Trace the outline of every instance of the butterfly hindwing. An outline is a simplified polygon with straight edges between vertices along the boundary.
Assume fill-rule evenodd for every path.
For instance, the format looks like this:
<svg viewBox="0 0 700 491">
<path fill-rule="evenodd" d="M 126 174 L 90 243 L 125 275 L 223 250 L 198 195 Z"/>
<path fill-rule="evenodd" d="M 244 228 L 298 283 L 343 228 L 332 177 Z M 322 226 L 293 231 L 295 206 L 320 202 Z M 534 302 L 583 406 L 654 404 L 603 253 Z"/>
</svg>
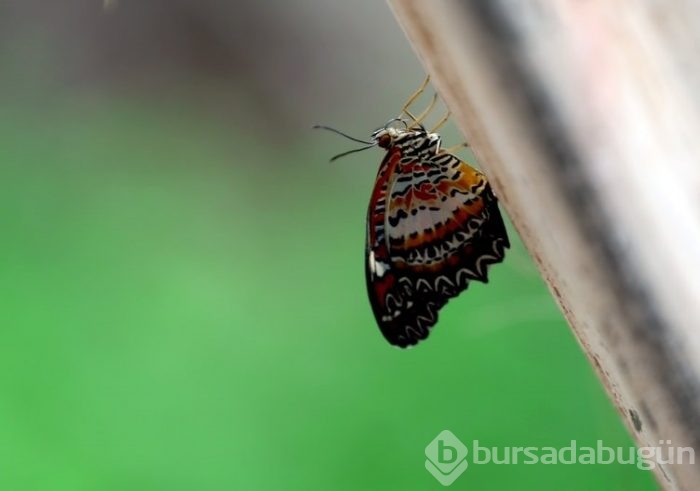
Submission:
<svg viewBox="0 0 700 491">
<path fill-rule="evenodd" d="M 380 167 L 368 212 L 366 263 L 367 287 L 374 314 L 382 332 L 389 342 L 400 347 L 410 346 L 427 337 L 437 320 L 439 310 L 448 300 L 467 288 L 471 279 L 487 282 L 488 265 L 502 261 L 509 243 L 496 200 L 484 175 L 472 168 L 455 156 L 447 153 L 414 151 L 426 148 L 423 141 L 428 135 L 423 131 L 415 131 L 411 136 L 417 141 L 389 149 Z"/>
</svg>

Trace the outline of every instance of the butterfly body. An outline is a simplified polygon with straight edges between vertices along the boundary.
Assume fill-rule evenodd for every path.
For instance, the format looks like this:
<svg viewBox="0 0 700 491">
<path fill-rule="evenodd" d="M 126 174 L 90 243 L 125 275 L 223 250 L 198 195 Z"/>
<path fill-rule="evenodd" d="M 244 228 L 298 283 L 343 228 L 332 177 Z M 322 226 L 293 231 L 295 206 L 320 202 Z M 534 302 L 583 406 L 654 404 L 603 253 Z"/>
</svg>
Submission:
<svg viewBox="0 0 700 491">
<path fill-rule="evenodd" d="M 448 300 L 466 289 L 471 280 L 487 282 L 488 265 L 502 261 L 509 242 L 496 200 L 484 175 L 452 154 L 440 151 L 441 138 L 435 133 L 430 133 L 422 127 L 400 128 L 384 126 L 372 135 L 373 141 L 387 152 L 380 166 L 370 200 L 367 219 L 366 280 L 371 305 L 380 330 L 389 342 L 400 347 L 410 346 L 426 338 L 437 321 L 438 312 Z"/>
</svg>

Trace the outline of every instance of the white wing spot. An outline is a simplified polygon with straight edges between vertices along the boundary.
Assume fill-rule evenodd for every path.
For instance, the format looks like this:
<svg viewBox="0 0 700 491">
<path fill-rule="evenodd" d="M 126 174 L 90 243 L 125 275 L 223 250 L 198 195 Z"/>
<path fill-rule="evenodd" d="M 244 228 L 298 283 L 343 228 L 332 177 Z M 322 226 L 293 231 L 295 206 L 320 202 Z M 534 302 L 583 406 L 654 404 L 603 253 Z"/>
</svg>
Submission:
<svg viewBox="0 0 700 491">
<path fill-rule="evenodd" d="M 370 269 L 377 277 L 383 277 L 388 270 L 388 265 L 380 261 L 376 261 L 375 256 L 373 251 L 370 251 L 368 261 Z"/>
<path fill-rule="evenodd" d="M 380 277 L 384 276 L 384 275 L 388 269 L 384 262 L 378 261 L 379 262 L 375 262 L 375 267 L 377 276 Z"/>
</svg>

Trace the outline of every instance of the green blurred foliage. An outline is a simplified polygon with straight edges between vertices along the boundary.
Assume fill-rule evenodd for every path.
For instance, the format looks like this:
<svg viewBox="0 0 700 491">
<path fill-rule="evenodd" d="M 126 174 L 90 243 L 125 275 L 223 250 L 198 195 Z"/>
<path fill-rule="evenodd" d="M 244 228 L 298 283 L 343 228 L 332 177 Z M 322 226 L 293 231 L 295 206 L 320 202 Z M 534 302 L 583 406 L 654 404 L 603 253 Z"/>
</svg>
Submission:
<svg viewBox="0 0 700 491">
<path fill-rule="evenodd" d="M 599 438 L 610 448 L 633 444 L 511 227 L 512 249 L 505 263 L 493 268 L 490 285 L 476 284 L 446 307 L 429 341 L 407 352 L 389 347 L 376 328 L 365 294 L 363 260 L 365 208 L 380 155 L 372 150 L 330 166 L 326 159 L 346 145 L 329 135 L 312 133 L 280 143 L 275 136 L 229 126 L 186 105 L 171 108 L 145 105 L 136 100 L 95 98 L 88 101 L 64 100 L 27 113 L 22 105 L 7 104 L 0 116 L 3 236 L 0 246 L 3 296 L 0 311 L 0 490 L 79 490 L 366 489 L 442 489 L 424 467 L 424 448 L 441 430 L 450 429 L 469 446 L 474 439 L 488 447 L 594 445 Z M 452 489 L 655 489 L 652 474 L 630 465 L 488 465 L 473 465 L 452 485 Z"/>
</svg>

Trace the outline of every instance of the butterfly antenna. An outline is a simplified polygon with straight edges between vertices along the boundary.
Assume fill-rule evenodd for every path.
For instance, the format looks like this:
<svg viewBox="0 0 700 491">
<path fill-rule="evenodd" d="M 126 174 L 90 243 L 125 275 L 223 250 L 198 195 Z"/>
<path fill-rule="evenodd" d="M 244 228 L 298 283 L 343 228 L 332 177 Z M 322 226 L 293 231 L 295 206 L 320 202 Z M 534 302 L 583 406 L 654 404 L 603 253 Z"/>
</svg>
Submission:
<svg viewBox="0 0 700 491">
<path fill-rule="evenodd" d="M 375 146 L 375 145 L 376 144 L 372 143 L 364 147 L 359 148 L 347 151 L 337 155 L 331 158 L 329 162 L 333 162 L 338 159 L 342 157 L 346 156 L 350 154 L 355 153 L 366 150 Z"/>
<path fill-rule="evenodd" d="M 350 140 L 367 145 L 374 145 L 374 143 L 369 141 L 362 140 L 351 136 L 334 128 L 322 125 L 314 125 L 312 129 L 323 129 L 335 133 L 344 137 Z"/>
</svg>

